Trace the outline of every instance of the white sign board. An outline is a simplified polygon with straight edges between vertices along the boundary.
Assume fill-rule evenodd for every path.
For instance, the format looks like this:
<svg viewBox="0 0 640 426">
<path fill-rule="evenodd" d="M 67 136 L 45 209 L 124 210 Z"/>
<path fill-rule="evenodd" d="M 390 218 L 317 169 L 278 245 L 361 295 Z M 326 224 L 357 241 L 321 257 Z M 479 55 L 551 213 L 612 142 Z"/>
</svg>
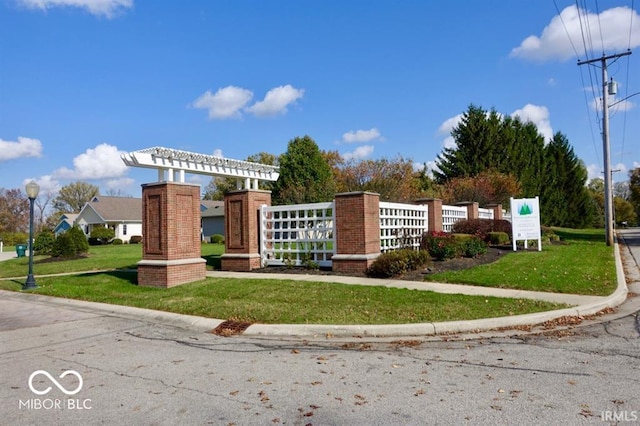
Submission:
<svg viewBox="0 0 640 426">
<path fill-rule="evenodd" d="M 539 197 L 525 199 L 510 199 L 513 247 L 513 251 L 517 251 L 516 244 L 517 241 L 524 240 L 524 247 L 527 248 L 527 240 L 532 240 L 537 239 L 538 243 L 538 250 L 541 251 L 541 233 L 540 220 Z"/>
</svg>

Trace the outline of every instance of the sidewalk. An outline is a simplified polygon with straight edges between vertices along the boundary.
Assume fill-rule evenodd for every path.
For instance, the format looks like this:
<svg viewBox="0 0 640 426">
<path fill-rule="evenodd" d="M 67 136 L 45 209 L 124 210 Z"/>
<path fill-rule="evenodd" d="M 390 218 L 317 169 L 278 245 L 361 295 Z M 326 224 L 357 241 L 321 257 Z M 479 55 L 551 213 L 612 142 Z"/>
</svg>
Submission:
<svg viewBox="0 0 640 426">
<path fill-rule="evenodd" d="M 277 337 L 292 336 L 305 338 L 400 337 L 419 337 L 458 333 L 476 333 L 483 332 L 482 336 L 488 336 L 494 331 L 518 327 L 531 326 L 566 317 L 584 317 L 596 314 L 607 308 L 618 307 L 614 313 L 606 315 L 607 319 L 624 316 L 640 310 L 640 297 L 626 298 L 629 290 L 640 295 L 640 272 L 630 246 L 624 244 L 615 246 L 615 257 L 618 286 L 616 291 L 610 296 L 592 296 L 537 292 L 463 285 L 340 276 L 283 274 L 215 271 L 206 273 L 210 277 L 225 278 L 293 279 L 311 281 L 333 282 L 351 285 L 361 285 L 380 286 L 455 294 L 533 299 L 574 306 L 566 309 L 523 315 L 475 320 L 432 323 L 382 325 L 325 325 L 303 324 L 251 324 L 241 334 L 245 336 Z M 84 311 L 103 312 L 124 317 L 130 317 L 208 332 L 223 324 L 225 320 L 197 317 L 123 306 L 48 297 L 35 294 L 0 291 L 0 298 L 22 305 L 27 301 Z M 15 253 L 0 253 L 0 260 L 15 257 Z M 631 284 L 628 290 L 626 280 Z"/>
</svg>

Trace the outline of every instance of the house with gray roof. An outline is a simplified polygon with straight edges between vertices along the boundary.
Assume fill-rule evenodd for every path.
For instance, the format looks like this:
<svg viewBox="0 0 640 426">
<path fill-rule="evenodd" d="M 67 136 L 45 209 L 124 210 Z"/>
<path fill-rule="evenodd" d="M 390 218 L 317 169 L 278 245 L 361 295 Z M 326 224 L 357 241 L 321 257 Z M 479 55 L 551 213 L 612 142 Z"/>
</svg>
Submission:
<svg viewBox="0 0 640 426">
<path fill-rule="evenodd" d="M 211 242 L 211 236 L 217 234 L 225 236 L 224 213 L 224 201 L 219 201 L 201 200 L 201 215 L 202 237 L 203 241 Z"/>
<path fill-rule="evenodd" d="M 97 227 L 105 227 L 113 229 L 115 233 L 115 238 L 119 238 L 124 242 L 128 242 L 132 236 L 142 236 L 142 198 L 122 197 L 105 196 L 97 195 L 84 206 L 74 221 L 84 232 L 88 237 L 93 229 Z"/>
<path fill-rule="evenodd" d="M 78 215 L 79 214 L 67 213 L 63 213 L 60 217 L 56 226 L 53 231 L 56 238 L 60 234 L 65 232 L 73 227 L 75 221 Z"/>
</svg>

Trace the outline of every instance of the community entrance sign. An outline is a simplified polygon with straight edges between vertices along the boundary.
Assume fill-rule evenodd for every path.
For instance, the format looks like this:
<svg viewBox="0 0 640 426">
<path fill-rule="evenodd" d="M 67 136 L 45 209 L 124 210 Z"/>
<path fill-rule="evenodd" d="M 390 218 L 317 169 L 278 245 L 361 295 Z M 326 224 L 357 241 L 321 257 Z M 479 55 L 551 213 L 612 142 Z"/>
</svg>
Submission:
<svg viewBox="0 0 640 426">
<path fill-rule="evenodd" d="M 539 198 L 519 199 L 510 198 L 512 232 L 513 250 L 517 251 L 517 241 L 524 240 L 524 247 L 526 250 L 528 240 L 537 240 L 538 251 L 541 251 L 541 235 L 540 220 Z"/>
<path fill-rule="evenodd" d="M 138 284 L 142 286 L 170 287 L 206 278 L 206 261 L 201 256 L 201 234 L 200 185 L 185 182 L 185 172 L 220 177 L 236 178 L 239 200 L 225 198 L 225 216 L 231 216 L 235 222 L 257 228 L 257 212 L 261 204 L 270 204 L 270 193 L 258 189 L 259 181 L 277 181 L 279 174 L 278 167 L 161 147 L 153 147 L 125 154 L 121 158 L 127 166 L 157 169 L 158 177 L 156 182 L 142 185 L 143 223 L 143 258 L 138 264 Z M 231 261 L 242 262 L 253 261 L 252 256 L 243 252 L 248 246 L 248 239 L 239 225 L 225 231 L 231 243 L 226 244 L 225 256 L 232 257 Z M 256 241 L 252 246 L 258 246 Z"/>
</svg>

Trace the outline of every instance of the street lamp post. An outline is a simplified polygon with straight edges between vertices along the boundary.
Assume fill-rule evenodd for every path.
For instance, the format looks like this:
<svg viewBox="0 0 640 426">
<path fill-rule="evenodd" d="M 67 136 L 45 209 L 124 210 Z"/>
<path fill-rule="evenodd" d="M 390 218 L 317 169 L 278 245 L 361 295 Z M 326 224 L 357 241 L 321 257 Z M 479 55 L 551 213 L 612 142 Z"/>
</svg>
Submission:
<svg viewBox="0 0 640 426">
<path fill-rule="evenodd" d="M 22 285 L 22 290 L 29 290 L 37 288 L 36 282 L 33 273 L 33 239 L 34 217 L 34 202 L 38 195 L 40 187 L 36 182 L 32 180 L 25 187 L 30 204 L 30 217 L 29 240 L 28 246 L 29 252 L 29 270 L 26 282 Z"/>
</svg>

